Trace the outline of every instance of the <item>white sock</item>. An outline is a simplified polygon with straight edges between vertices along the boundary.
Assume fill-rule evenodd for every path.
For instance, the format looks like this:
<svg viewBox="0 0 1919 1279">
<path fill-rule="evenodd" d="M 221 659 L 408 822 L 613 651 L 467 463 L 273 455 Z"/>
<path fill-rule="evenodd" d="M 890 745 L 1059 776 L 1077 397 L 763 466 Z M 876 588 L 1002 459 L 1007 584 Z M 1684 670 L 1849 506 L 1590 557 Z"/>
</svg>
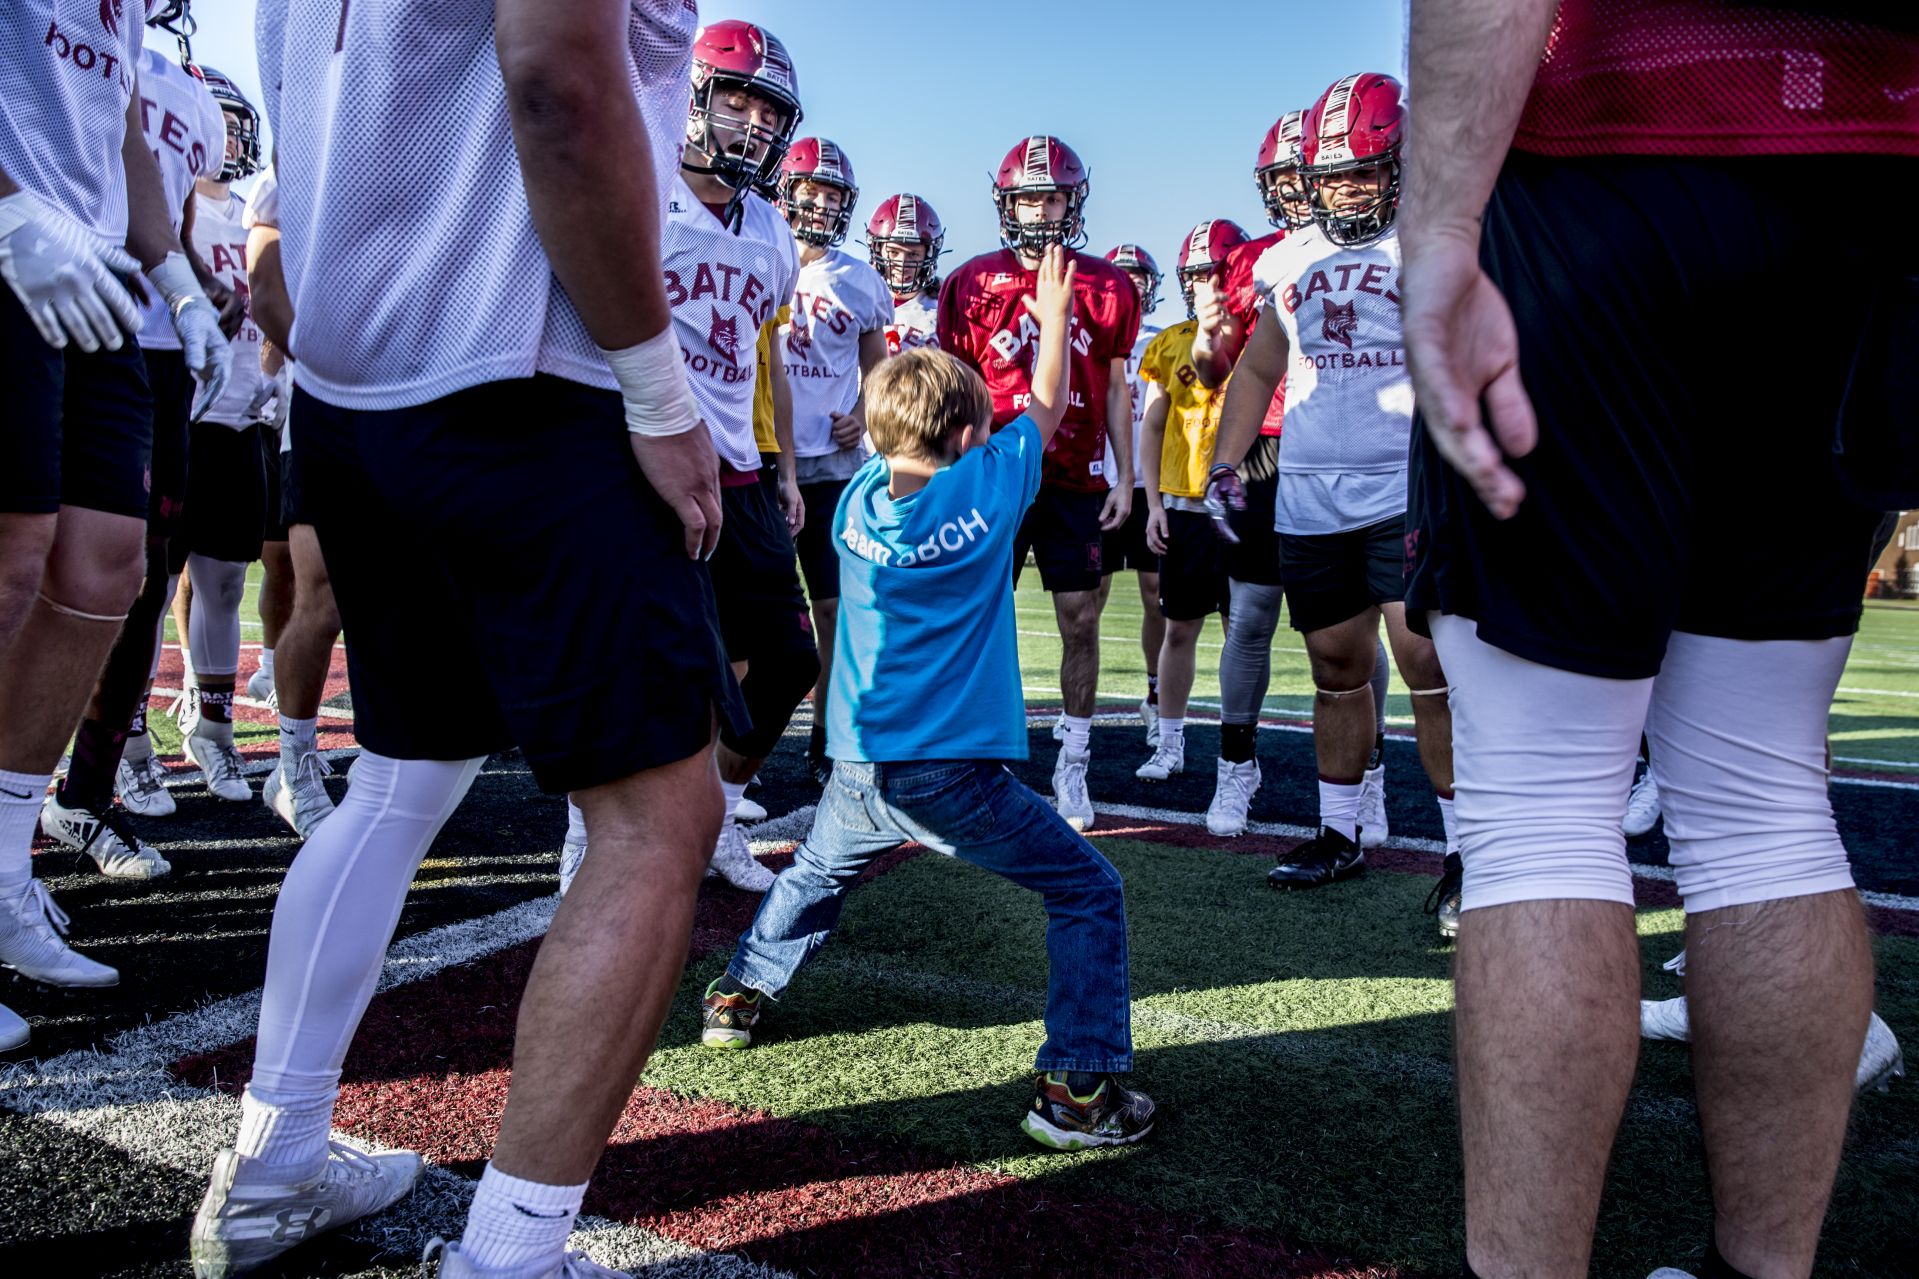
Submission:
<svg viewBox="0 0 1919 1279">
<path fill-rule="evenodd" d="M 586 839 L 586 825 L 583 812 L 569 797 L 567 804 L 568 814 L 568 820 L 567 839 L 581 841 Z"/>
<path fill-rule="evenodd" d="M 301 755 L 313 753 L 317 748 L 317 718 L 295 719 L 282 715 L 279 719 L 279 746 L 282 766 L 291 770 L 296 766 Z"/>
<path fill-rule="evenodd" d="M 1077 757 L 1084 757 L 1090 753 L 1090 732 L 1092 721 L 1090 716 L 1084 717 L 1063 715 L 1061 719 L 1064 750 Z M 1166 722 L 1162 719 L 1162 726 Z"/>
<path fill-rule="evenodd" d="M 721 784 L 724 797 L 724 822 L 733 822 L 738 807 L 750 782 L 733 783 L 722 780 Z"/>
<path fill-rule="evenodd" d="M 123 751 L 123 760 L 132 763 L 138 763 L 155 756 L 147 725 L 147 707 L 143 700 L 132 721 Z"/>
<path fill-rule="evenodd" d="M 512 1177 L 489 1163 L 478 1184 L 460 1245 L 460 1253 L 480 1269 L 537 1268 L 561 1263 L 565 1245 L 581 1206 L 587 1185 L 552 1186 Z"/>
<path fill-rule="evenodd" d="M 276 1094 L 270 1099 L 249 1084 L 243 1093 L 240 1130 L 235 1146 L 239 1154 L 260 1164 L 258 1180 L 278 1185 L 299 1185 L 319 1175 L 326 1163 L 330 1123 L 338 1088 L 332 1085 L 304 1095 Z"/>
<path fill-rule="evenodd" d="M 260 656 L 259 668 L 271 681 L 274 671 L 274 650 L 269 647 L 263 647 Z"/>
<path fill-rule="evenodd" d="M 0 899 L 11 900 L 25 892 L 32 878 L 31 849 L 39 815 L 52 779 L 52 774 L 27 774 L 0 770 Z"/>
<path fill-rule="evenodd" d="M 1321 825 L 1332 829 L 1352 840 L 1356 840 L 1361 809 L 1361 785 L 1328 782 L 1322 778 L 1318 784 Z"/>
<path fill-rule="evenodd" d="M 1174 718 L 1162 716 L 1158 720 L 1162 744 L 1167 746 L 1176 745 L 1183 747 L 1184 717 Z"/>
<path fill-rule="evenodd" d="M 1438 796 L 1437 803 L 1441 814 L 1445 845 L 1448 852 L 1457 852 L 1459 848 L 1457 821 L 1453 799 Z"/>
</svg>

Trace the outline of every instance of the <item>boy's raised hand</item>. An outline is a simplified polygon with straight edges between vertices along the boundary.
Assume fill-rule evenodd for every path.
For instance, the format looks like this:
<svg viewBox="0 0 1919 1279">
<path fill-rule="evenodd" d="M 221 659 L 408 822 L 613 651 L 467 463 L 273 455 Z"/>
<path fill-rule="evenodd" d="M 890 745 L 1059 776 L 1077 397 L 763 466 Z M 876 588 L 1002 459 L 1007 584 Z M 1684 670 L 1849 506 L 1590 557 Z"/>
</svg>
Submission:
<svg viewBox="0 0 1919 1279">
<path fill-rule="evenodd" d="M 1022 298 L 1024 305 L 1042 324 L 1068 322 L 1072 311 L 1076 267 L 1072 257 L 1061 245 L 1052 244 L 1044 251 L 1038 268 L 1035 294 Z"/>
</svg>

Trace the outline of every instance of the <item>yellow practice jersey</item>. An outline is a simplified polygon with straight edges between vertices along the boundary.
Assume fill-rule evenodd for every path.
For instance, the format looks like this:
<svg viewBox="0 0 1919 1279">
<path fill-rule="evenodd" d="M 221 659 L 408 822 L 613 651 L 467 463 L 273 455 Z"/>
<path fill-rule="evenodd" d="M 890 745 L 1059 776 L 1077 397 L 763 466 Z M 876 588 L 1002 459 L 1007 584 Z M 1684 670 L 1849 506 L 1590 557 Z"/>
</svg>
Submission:
<svg viewBox="0 0 1919 1279">
<path fill-rule="evenodd" d="M 783 305 L 769 321 L 761 327 L 757 341 L 757 370 L 753 409 L 753 419 L 756 444 L 761 454 L 775 454 L 781 452 L 775 436 L 772 392 L 768 370 L 772 367 L 774 345 L 778 328 L 791 320 L 791 308 Z"/>
<path fill-rule="evenodd" d="M 1191 358 L 1198 323 L 1187 320 L 1163 330 L 1148 345 L 1141 358 L 1139 377 L 1159 385 L 1168 401 L 1160 464 L 1160 490 L 1163 494 L 1192 498 L 1203 497 L 1212 460 L 1224 395 L 1224 386 L 1214 392 L 1201 385 Z"/>
</svg>

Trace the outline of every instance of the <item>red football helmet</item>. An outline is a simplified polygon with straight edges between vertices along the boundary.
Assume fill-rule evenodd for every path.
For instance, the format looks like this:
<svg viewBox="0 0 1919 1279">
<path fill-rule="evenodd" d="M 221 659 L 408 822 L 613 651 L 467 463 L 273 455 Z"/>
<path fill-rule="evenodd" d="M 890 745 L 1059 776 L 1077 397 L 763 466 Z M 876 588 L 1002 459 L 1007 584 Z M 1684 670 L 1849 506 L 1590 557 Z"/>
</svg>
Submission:
<svg viewBox="0 0 1919 1279">
<path fill-rule="evenodd" d="M 844 241 L 858 196 L 858 190 L 850 160 L 836 144 L 828 140 L 809 137 L 795 141 L 782 162 L 777 204 L 802 242 L 819 247 L 838 245 Z M 839 189 L 841 201 L 837 212 L 828 213 L 812 204 L 799 204 L 794 197 L 794 187 L 803 181 Z"/>
<path fill-rule="evenodd" d="M 1407 116 L 1403 87 L 1397 79 L 1381 73 L 1362 73 L 1341 78 L 1330 86 L 1304 117 L 1300 171 L 1313 195 L 1313 213 L 1327 237 L 1337 244 L 1362 244 L 1376 237 L 1390 226 L 1395 216 L 1400 178 L 1400 156 Z M 1329 176 L 1375 169 L 1381 174 L 1378 190 L 1342 207 L 1333 207 L 1334 194 L 1325 189 Z"/>
<path fill-rule="evenodd" d="M 802 114 L 794 67 L 782 43 L 764 28 L 740 20 L 726 20 L 702 27 L 695 37 L 691 78 L 692 92 L 686 131 L 688 150 L 704 155 L 704 163 L 684 162 L 687 169 L 716 177 L 739 194 L 751 189 L 771 199 L 776 194 L 781 165 Z M 716 89 L 743 89 L 774 104 L 781 113 L 774 127 L 766 128 L 714 105 Z M 719 143 L 715 129 L 725 129 L 737 138 L 729 146 Z"/>
<path fill-rule="evenodd" d="M 994 180 L 994 198 L 999 211 L 1002 238 L 1007 246 L 1035 256 L 1054 243 L 1074 250 L 1084 244 L 1084 207 L 1089 189 L 1089 173 L 1074 151 L 1057 138 L 1034 134 L 1013 147 L 1003 159 Z M 1062 192 L 1068 197 L 1065 217 L 1055 221 L 1019 222 L 1016 209 L 1019 194 Z"/>
<path fill-rule="evenodd" d="M 225 159 L 218 180 L 230 184 L 261 170 L 261 156 L 258 111 L 228 77 L 212 68 L 201 65 L 189 65 L 188 70 L 202 80 L 221 109 L 226 125 L 228 140 Z"/>
<path fill-rule="evenodd" d="M 1107 260 L 1130 274 L 1144 274 L 1148 279 L 1148 286 L 1141 296 L 1141 313 L 1148 314 L 1160 304 L 1160 290 L 1163 274 L 1150 254 L 1141 245 L 1128 243 L 1119 245 L 1105 255 Z"/>
<path fill-rule="evenodd" d="M 870 261 L 897 297 L 908 297 L 931 290 L 937 277 L 938 260 L 943 251 L 944 227 L 931 204 L 909 192 L 891 196 L 883 202 L 869 220 L 867 231 Z M 897 255 L 888 259 L 883 250 L 886 244 L 920 248 L 924 255 L 916 259 Z"/>
<path fill-rule="evenodd" d="M 1246 232 L 1236 223 L 1227 219 L 1211 219 L 1196 225 L 1182 244 L 1177 270 L 1180 285 L 1189 318 L 1196 316 L 1194 285 L 1195 280 L 1210 277 L 1221 269 L 1230 250 L 1248 240 Z"/>
<path fill-rule="evenodd" d="M 1256 160 L 1255 179 L 1271 225 L 1297 230 L 1312 223 L 1311 196 L 1299 172 L 1302 155 L 1303 120 L 1305 112 L 1296 110 L 1287 113 L 1274 123 L 1263 139 Z"/>
</svg>

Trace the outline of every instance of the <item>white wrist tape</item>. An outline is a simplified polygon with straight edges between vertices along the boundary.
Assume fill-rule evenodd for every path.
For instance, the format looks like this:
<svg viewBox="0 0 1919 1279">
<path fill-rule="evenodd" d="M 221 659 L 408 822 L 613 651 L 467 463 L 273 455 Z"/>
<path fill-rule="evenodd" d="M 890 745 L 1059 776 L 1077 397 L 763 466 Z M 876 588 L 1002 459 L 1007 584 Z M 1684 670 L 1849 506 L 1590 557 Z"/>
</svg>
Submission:
<svg viewBox="0 0 1919 1279">
<path fill-rule="evenodd" d="M 683 434 L 701 423 L 701 415 L 688 384 L 683 356 L 671 321 L 661 333 L 629 348 L 602 352 L 621 389 L 629 432 L 645 436 L 662 437 Z"/>
<path fill-rule="evenodd" d="M 160 292 L 170 315 L 176 316 L 187 307 L 196 303 L 211 307 L 183 252 L 176 251 L 167 253 L 162 261 L 146 272 L 148 278 Z"/>
</svg>

